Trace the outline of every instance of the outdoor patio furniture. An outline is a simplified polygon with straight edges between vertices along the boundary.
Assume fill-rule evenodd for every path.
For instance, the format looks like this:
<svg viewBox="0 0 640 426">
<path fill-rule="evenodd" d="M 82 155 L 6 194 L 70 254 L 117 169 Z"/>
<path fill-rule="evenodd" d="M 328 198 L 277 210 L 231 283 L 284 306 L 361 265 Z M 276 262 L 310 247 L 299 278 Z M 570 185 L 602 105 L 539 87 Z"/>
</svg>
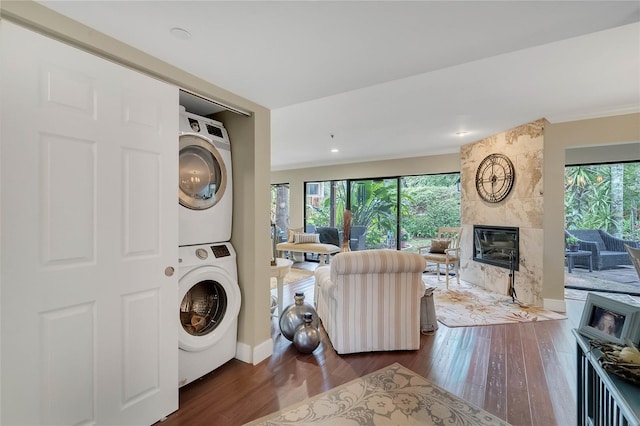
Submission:
<svg viewBox="0 0 640 426">
<path fill-rule="evenodd" d="M 349 244 L 352 251 L 357 251 L 365 249 L 366 237 L 367 227 L 365 226 L 355 225 L 351 227 L 350 234 L 350 240 Z"/>
<path fill-rule="evenodd" d="M 333 227 L 318 227 L 317 232 L 319 236 L 320 243 L 327 244 L 331 244 L 336 246 L 340 246 L 339 232 L 337 228 Z"/>
<path fill-rule="evenodd" d="M 626 244 L 633 248 L 638 247 L 638 242 L 617 238 L 605 231 L 600 229 L 582 229 L 578 230 L 571 230 L 565 231 L 566 236 L 573 235 L 579 240 L 579 250 L 592 252 L 591 259 L 593 269 L 598 271 L 603 269 L 610 268 L 621 265 L 632 265 L 632 262 L 624 246 Z M 588 259 L 579 257 L 574 260 L 574 266 L 584 266 L 588 267 L 589 263 Z"/>
<path fill-rule="evenodd" d="M 572 273 L 572 269 L 574 266 L 575 259 L 578 258 L 583 257 L 587 259 L 589 267 L 589 272 L 593 271 L 591 251 L 583 251 L 579 250 L 577 251 L 573 251 L 565 250 L 565 256 L 567 260 L 567 265 L 568 273 Z"/>
</svg>

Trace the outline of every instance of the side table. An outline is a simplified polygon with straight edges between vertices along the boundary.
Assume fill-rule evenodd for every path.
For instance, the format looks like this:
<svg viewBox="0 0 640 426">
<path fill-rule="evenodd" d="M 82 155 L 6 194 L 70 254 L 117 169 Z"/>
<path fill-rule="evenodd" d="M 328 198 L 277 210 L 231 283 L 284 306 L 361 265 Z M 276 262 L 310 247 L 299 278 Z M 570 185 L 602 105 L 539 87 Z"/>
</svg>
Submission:
<svg viewBox="0 0 640 426">
<path fill-rule="evenodd" d="M 281 258 L 276 258 L 276 265 L 271 266 L 270 276 L 277 278 L 277 295 L 278 311 L 278 315 L 281 315 L 283 308 L 283 282 L 284 278 L 290 270 L 293 264 L 292 260 Z"/>
<path fill-rule="evenodd" d="M 593 272 L 592 261 L 592 255 L 591 251 L 571 251 L 565 250 L 565 255 L 567 262 L 568 273 L 571 273 L 574 265 L 574 259 L 577 257 L 588 257 L 589 261 L 589 272 Z"/>
</svg>

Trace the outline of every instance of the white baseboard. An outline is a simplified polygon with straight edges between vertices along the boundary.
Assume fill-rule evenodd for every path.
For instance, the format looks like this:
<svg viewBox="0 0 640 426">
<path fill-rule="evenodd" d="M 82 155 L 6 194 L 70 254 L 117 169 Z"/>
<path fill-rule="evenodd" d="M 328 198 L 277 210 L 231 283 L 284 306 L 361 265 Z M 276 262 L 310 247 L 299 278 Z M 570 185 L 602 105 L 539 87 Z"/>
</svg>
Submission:
<svg viewBox="0 0 640 426">
<path fill-rule="evenodd" d="M 545 299 L 547 298 L 543 299 L 543 304 L 544 308 L 552 311 L 559 312 L 566 312 L 566 303 L 564 300 L 552 299 Z"/>
<path fill-rule="evenodd" d="M 235 358 L 246 363 L 251 363 L 252 361 L 252 351 L 250 346 L 246 344 L 241 342 L 237 342 L 236 347 L 236 354 Z"/>
<path fill-rule="evenodd" d="M 274 341 L 270 338 L 259 344 L 255 347 L 253 351 L 253 364 L 255 365 L 259 363 L 269 357 L 273 354 L 273 347 Z"/>
<path fill-rule="evenodd" d="M 273 354 L 273 339 L 268 339 L 253 348 L 245 343 L 237 342 L 236 349 L 236 354 L 235 358 L 241 361 L 255 365 L 259 363 Z"/>
</svg>

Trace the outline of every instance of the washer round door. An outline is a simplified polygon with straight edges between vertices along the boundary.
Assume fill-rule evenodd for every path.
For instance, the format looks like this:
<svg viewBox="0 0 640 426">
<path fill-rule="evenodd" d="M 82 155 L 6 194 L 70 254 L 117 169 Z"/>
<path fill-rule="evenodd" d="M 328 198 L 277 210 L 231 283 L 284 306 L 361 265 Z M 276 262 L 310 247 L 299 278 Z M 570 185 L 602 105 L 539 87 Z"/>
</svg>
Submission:
<svg viewBox="0 0 640 426">
<path fill-rule="evenodd" d="M 236 323 L 240 308 L 241 296 L 238 284 L 223 270 L 214 266 L 204 266 L 192 270 L 179 280 L 179 319 L 180 323 L 179 332 L 179 347 L 184 350 L 191 351 L 199 351 L 209 348 L 225 336 Z"/>
<path fill-rule="evenodd" d="M 227 184 L 227 171 L 223 160 L 219 152 L 211 142 L 201 136 L 192 134 L 186 134 L 179 137 L 179 203 L 187 208 L 195 210 L 203 210 L 211 207 L 220 201 L 224 194 Z"/>
</svg>

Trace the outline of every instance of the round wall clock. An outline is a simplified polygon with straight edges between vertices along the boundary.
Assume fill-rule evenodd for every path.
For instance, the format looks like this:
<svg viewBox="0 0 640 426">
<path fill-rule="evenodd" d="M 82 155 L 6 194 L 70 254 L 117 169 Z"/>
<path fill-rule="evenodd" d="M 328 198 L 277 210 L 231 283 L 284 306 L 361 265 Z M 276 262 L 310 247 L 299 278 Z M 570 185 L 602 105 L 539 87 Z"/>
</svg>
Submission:
<svg viewBox="0 0 640 426">
<path fill-rule="evenodd" d="M 488 202 L 495 203 L 502 201 L 508 195 L 512 188 L 515 176 L 514 167 L 511 161 L 506 155 L 494 153 L 484 158 L 478 167 L 476 175 L 476 186 L 478 193 L 482 199 Z"/>
</svg>

